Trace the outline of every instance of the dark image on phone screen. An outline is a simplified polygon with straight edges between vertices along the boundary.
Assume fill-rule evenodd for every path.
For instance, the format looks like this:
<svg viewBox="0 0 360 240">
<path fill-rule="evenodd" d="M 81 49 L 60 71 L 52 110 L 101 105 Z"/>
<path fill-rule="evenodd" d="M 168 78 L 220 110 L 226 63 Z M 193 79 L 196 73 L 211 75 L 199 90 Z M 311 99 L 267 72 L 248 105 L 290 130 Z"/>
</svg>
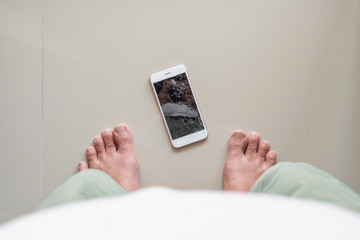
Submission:
<svg viewBox="0 0 360 240">
<path fill-rule="evenodd" d="M 200 116 L 198 108 L 186 73 L 183 73 L 176 76 L 154 83 L 154 87 L 164 115 L 172 138 L 173 140 L 205 129 L 204 124 Z"/>
</svg>

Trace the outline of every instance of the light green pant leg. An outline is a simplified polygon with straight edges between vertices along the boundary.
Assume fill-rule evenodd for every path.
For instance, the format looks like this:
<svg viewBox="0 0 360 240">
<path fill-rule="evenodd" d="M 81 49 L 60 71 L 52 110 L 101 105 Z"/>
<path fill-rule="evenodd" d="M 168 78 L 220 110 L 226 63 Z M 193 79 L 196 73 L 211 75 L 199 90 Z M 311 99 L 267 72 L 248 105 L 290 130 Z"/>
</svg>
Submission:
<svg viewBox="0 0 360 240">
<path fill-rule="evenodd" d="M 122 195 L 127 193 L 124 189 L 117 184 L 110 176 L 103 172 L 98 170 L 92 169 L 88 169 L 80 172 L 73 176 L 69 179 L 62 185 L 55 190 L 40 206 L 38 210 L 55 206 L 66 203 L 74 202 L 88 199 Z"/>
<path fill-rule="evenodd" d="M 346 208 L 360 212 L 360 195 L 358 194 L 345 184 L 333 176 L 307 163 L 298 163 L 282 162 L 284 163 L 279 163 L 267 170 L 255 183 L 250 190 L 252 192 L 258 192 L 272 194 L 276 194 L 311 199 L 332 203 Z"/>
</svg>

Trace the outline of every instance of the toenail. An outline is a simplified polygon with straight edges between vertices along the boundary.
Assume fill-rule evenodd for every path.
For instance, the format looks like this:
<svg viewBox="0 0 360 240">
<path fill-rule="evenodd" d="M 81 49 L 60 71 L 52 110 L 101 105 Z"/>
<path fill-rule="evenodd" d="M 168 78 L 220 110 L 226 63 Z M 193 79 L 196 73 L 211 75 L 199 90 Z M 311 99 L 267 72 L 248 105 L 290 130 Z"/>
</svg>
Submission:
<svg viewBox="0 0 360 240">
<path fill-rule="evenodd" d="M 118 128 L 117 127 L 115 131 L 121 136 L 126 136 L 127 134 L 126 130 L 124 126 L 122 126 Z"/>
<path fill-rule="evenodd" d="M 249 137 L 253 138 L 257 138 L 258 134 L 254 132 L 251 132 L 249 135 Z"/>
<path fill-rule="evenodd" d="M 235 133 L 233 136 L 233 138 L 237 141 L 242 141 L 240 140 L 244 139 L 245 136 L 241 133 Z"/>
<path fill-rule="evenodd" d="M 104 134 L 109 135 L 111 135 L 112 131 L 111 129 L 108 129 L 104 131 Z"/>
</svg>

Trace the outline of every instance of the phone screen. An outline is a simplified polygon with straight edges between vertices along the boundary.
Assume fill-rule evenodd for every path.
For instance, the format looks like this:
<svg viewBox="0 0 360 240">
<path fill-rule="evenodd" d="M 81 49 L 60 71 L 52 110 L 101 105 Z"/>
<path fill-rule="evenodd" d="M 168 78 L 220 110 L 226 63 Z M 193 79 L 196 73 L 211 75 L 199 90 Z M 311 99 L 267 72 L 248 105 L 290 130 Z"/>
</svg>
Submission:
<svg viewBox="0 0 360 240">
<path fill-rule="evenodd" d="M 188 79 L 186 73 L 182 73 L 173 77 L 157 82 L 153 84 L 165 118 L 172 139 L 174 140 L 182 137 L 205 129 L 204 124 L 202 120 Z"/>
</svg>

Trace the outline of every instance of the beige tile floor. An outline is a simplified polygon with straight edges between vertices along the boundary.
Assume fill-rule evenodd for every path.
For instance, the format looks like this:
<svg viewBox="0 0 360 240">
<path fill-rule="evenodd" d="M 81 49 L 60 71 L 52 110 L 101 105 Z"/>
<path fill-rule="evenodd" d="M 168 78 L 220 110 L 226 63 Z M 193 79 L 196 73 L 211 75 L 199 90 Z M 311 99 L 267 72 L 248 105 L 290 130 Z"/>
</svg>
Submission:
<svg viewBox="0 0 360 240">
<path fill-rule="evenodd" d="M 360 150 L 359 146 L 360 124 L 360 2 L 356 0 L 266 1 L 239 0 L 235 1 L 125 1 L 75 0 L 53 1 L 0 0 L 0 193 L 0 222 L 31 212 L 59 185 L 76 172 L 77 163 L 84 158 L 84 150 L 101 130 L 121 122 L 127 123 L 133 131 L 135 146 L 141 166 L 142 187 L 160 185 L 180 189 L 221 189 L 222 168 L 226 153 L 226 141 L 232 130 L 240 128 L 247 132 L 256 131 L 273 144 L 272 148 L 278 152 L 279 161 L 306 161 L 326 170 L 360 192 Z M 210 134 L 206 141 L 178 150 L 171 149 L 148 79 L 151 73 L 181 63 L 187 66 Z"/>
</svg>

